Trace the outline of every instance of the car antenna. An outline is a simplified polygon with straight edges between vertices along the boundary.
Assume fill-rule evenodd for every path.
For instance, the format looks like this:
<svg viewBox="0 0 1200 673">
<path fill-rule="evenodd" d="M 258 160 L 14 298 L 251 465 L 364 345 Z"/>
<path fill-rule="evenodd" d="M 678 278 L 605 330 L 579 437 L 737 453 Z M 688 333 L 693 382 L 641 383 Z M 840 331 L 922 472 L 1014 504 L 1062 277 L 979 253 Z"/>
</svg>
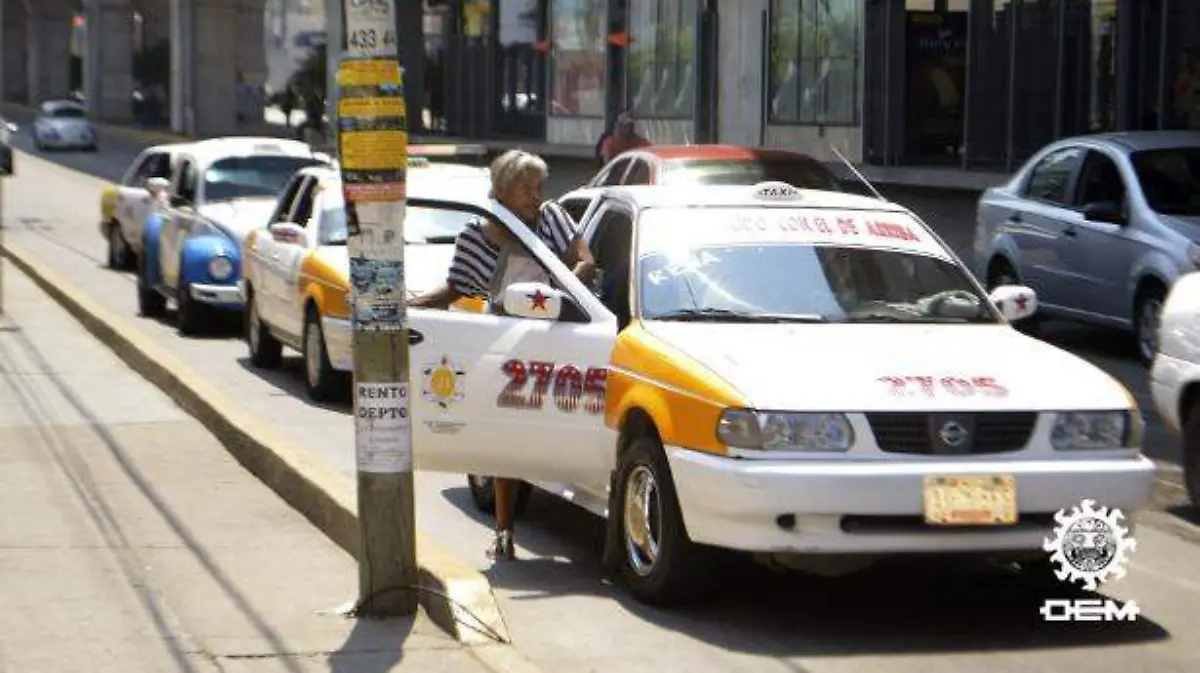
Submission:
<svg viewBox="0 0 1200 673">
<path fill-rule="evenodd" d="M 829 143 L 829 148 L 837 157 L 874 195 L 879 200 L 884 201 L 888 201 L 870 182 L 860 171 L 856 169 L 850 161 L 840 152 L 836 148 L 832 143 Z"/>
</svg>

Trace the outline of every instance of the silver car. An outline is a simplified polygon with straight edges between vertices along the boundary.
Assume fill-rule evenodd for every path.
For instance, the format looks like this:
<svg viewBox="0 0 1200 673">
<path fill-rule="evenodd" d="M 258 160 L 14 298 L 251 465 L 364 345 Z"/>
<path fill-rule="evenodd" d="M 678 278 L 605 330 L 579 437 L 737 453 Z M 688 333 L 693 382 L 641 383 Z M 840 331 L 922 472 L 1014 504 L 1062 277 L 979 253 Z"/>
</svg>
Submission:
<svg viewBox="0 0 1200 673">
<path fill-rule="evenodd" d="M 39 109 L 39 114 L 33 124 L 32 133 L 35 146 L 40 152 L 50 149 L 83 149 L 94 152 L 98 149 L 95 130 L 92 124 L 86 117 L 86 110 L 81 104 L 68 100 L 51 100 L 42 103 Z"/>
<path fill-rule="evenodd" d="M 1136 351 L 1147 366 L 1156 353 L 1159 315 L 1167 292 L 1177 278 L 1200 267 L 1200 133 L 1164 131 L 1103 134 L 1068 138 L 1050 144 L 1033 156 L 1005 185 L 986 190 L 979 201 L 974 246 L 976 270 L 989 289 L 1006 284 L 1023 284 L 1036 290 L 1039 302 L 1038 316 L 1028 322 L 1055 316 L 1128 330 L 1136 339 Z"/>
</svg>

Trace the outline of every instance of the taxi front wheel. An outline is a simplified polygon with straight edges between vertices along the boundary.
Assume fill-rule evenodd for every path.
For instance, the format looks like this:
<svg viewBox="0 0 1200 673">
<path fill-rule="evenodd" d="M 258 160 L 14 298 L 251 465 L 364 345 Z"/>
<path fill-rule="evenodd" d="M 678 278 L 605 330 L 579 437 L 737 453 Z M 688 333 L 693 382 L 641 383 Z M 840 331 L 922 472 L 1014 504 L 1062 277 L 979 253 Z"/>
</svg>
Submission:
<svg viewBox="0 0 1200 673">
<path fill-rule="evenodd" d="M 642 602 L 659 605 L 678 604 L 701 593 L 704 580 L 708 579 L 709 550 L 692 542 L 687 535 L 668 462 L 660 443 L 652 437 L 642 437 L 634 440 L 619 461 L 617 506 L 609 515 L 616 517 L 620 530 L 621 556 L 621 574 L 632 595 Z"/>
</svg>

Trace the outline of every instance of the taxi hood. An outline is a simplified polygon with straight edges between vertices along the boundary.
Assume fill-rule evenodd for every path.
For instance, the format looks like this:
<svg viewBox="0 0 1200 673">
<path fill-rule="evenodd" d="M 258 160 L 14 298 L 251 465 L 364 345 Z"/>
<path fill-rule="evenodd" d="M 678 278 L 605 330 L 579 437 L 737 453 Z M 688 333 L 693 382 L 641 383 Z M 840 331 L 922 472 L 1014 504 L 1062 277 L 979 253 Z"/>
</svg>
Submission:
<svg viewBox="0 0 1200 673">
<path fill-rule="evenodd" d="M 206 203 L 198 207 L 199 214 L 239 242 L 244 241 L 249 231 L 263 226 L 270 218 L 277 203 L 275 197 L 250 197 L 223 201 Z"/>
<path fill-rule="evenodd" d="M 1130 408 L 1133 403 L 1125 388 L 1105 372 L 1081 358 L 1023 334 L 1006 325 L 850 324 L 735 324 L 647 322 L 646 331 L 669 344 L 671 348 L 698 361 L 735 388 L 752 407 L 764 410 L 860 411 L 1107 410 Z"/>
<path fill-rule="evenodd" d="M 446 281 L 455 246 L 448 244 L 410 244 L 405 247 L 404 262 L 406 290 L 411 294 L 420 294 L 434 289 Z M 340 281 L 349 287 L 349 258 L 348 247 L 344 245 L 321 247 L 318 253 L 322 261 L 329 266 Z"/>
</svg>

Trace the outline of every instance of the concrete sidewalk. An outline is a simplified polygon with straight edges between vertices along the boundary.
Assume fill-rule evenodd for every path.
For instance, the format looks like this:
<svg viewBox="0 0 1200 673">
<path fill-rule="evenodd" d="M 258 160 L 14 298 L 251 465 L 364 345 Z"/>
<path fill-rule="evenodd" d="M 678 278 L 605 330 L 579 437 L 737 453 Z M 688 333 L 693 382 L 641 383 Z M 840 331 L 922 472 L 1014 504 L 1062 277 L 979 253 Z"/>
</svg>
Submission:
<svg viewBox="0 0 1200 673">
<path fill-rule="evenodd" d="M 4 270 L 4 316 L 0 318 L 0 513 L 0 670 L 21 672 L 308 671 L 384 671 L 464 672 L 500 670 L 438 629 L 422 612 L 414 618 L 374 622 L 348 620 L 338 613 L 358 593 L 355 562 L 248 472 L 199 424 L 152 385 L 140 378 L 12 265 Z"/>
</svg>

